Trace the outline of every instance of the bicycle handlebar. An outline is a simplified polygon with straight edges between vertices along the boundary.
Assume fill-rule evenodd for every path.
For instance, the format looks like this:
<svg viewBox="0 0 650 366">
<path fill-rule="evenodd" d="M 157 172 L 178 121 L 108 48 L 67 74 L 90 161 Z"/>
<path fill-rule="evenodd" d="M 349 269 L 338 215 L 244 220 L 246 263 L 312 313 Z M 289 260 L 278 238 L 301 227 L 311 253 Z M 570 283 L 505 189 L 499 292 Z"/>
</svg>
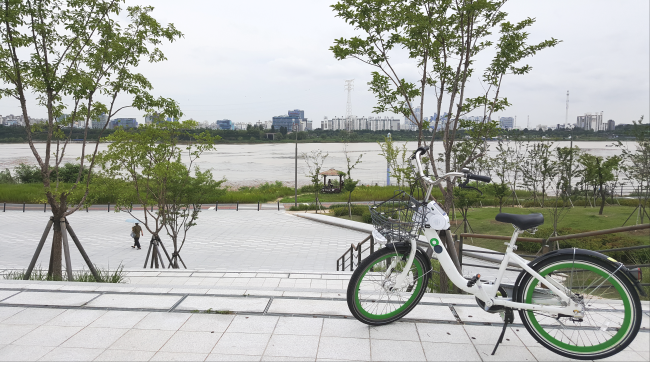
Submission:
<svg viewBox="0 0 650 366">
<path fill-rule="evenodd" d="M 466 176 L 467 179 L 469 179 L 481 181 L 486 183 L 490 183 L 491 181 L 491 177 L 484 176 L 472 174 L 473 173 L 467 173 Z"/>
</svg>

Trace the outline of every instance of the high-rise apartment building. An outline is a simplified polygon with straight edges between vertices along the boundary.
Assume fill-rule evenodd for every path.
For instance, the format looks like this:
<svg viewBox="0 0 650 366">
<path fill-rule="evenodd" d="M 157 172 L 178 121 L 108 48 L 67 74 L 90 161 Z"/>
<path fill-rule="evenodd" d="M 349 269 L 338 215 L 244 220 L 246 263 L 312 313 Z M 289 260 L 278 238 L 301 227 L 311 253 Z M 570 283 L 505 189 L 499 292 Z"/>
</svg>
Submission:
<svg viewBox="0 0 650 366">
<path fill-rule="evenodd" d="M 217 120 L 216 123 L 218 129 L 225 130 L 233 130 L 235 129 L 235 125 L 231 120 L 227 119 L 222 119 L 224 120 Z"/>
<path fill-rule="evenodd" d="M 104 113 L 103 113 L 97 118 L 93 118 L 91 122 L 91 127 L 94 129 L 103 129 L 105 125 L 106 126 L 106 122 L 108 121 L 108 117 L 109 116 Z M 108 127 L 110 128 L 110 126 L 107 126 Z"/>
<path fill-rule="evenodd" d="M 598 114 L 585 113 L 585 116 L 578 116 L 576 122 L 576 127 L 586 130 L 598 131 L 602 131 L 607 127 L 603 125 L 602 117 L 602 113 Z"/>
<path fill-rule="evenodd" d="M 321 123 L 321 128 L 324 130 L 370 130 L 374 131 L 391 130 L 400 130 L 402 126 L 401 127 L 400 119 L 388 117 L 364 117 L 350 116 L 350 118 L 340 117 L 335 117 L 332 119 L 324 118 Z"/>
<path fill-rule="evenodd" d="M 291 111 L 288 111 L 287 115 L 278 116 L 272 117 L 272 126 L 277 130 L 284 127 L 289 131 L 293 131 L 294 125 L 298 125 L 298 131 L 312 130 L 312 121 L 305 118 L 303 110 L 296 109 Z"/>
<path fill-rule="evenodd" d="M 421 108 L 418 106 L 419 107 L 415 107 L 413 111 L 416 117 L 414 119 L 413 115 L 406 116 L 404 119 L 404 123 L 403 128 L 405 130 L 417 131 L 418 129 L 416 121 L 420 119 L 421 112 Z"/>
<path fill-rule="evenodd" d="M 615 121 L 610 119 L 607 123 L 607 130 L 610 131 L 614 131 L 615 129 Z"/>
<path fill-rule="evenodd" d="M 501 117 L 499 121 L 500 123 L 500 128 L 503 129 L 513 129 L 514 127 L 514 118 L 512 117 Z"/>
<path fill-rule="evenodd" d="M 110 128 L 114 129 L 118 127 L 127 128 L 134 128 L 138 127 L 138 123 L 136 119 L 137 118 L 117 118 L 115 119 L 110 121 Z"/>
</svg>

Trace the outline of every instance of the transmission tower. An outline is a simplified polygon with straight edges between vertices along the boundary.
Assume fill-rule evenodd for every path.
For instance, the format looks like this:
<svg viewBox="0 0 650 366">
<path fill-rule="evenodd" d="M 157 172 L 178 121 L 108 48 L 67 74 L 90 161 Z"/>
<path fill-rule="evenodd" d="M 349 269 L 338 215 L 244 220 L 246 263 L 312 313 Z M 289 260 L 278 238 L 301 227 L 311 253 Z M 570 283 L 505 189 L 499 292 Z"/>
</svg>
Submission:
<svg viewBox="0 0 650 366">
<path fill-rule="evenodd" d="M 354 79 L 350 80 L 346 80 L 345 83 L 345 89 L 348 93 L 347 95 L 346 118 L 346 128 L 349 132 L 352 128 L 352 123 L 351 119 L 352 113 L 352 93 L 351 93 L 354 89 Z"/>
<path fill-rule="evenodd" d="M 569 91 L 567 91 L 566 106 L 565 123 L 565 128 L 567 128 L 568 120 L 569 101 Z"/>
</svg>

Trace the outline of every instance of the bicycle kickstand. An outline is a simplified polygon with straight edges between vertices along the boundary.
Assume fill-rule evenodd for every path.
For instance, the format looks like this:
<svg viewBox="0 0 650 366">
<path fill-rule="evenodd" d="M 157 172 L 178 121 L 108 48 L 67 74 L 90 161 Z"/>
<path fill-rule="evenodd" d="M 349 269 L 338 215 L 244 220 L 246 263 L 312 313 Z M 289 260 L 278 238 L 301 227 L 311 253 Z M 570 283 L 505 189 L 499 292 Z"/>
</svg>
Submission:
<svg viewBox="0 0 650 366">
<path fill-rule="evenodd" d="M 500 335 L 493 351 L 491 355 L 495 355 L 497 349 L 499 345 L 502 341 L 506 331 L 507 326 L 510 322 L 511 325 L 514 321 L 514 314 L 512 310 L 513 309 L 507 308 L 505 309 L 504 324 L 501 334 Z"/>
</svg>

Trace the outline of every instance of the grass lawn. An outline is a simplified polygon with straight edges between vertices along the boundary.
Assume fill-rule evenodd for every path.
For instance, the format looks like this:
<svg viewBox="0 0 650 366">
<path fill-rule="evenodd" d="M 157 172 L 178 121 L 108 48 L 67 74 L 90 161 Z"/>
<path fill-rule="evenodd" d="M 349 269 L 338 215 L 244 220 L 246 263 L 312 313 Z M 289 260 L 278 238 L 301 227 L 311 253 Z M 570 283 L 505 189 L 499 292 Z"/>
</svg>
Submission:
<svg viewBox="0 0 650 366">
<path fill-rule="evenodd" d="M 632 212 L 635 207 L 623 206 L 606 206 L 603 215 L 598 215 L 599 208 L 583 207 L 572 208 L 558 224 L 558 228 L 571 228 L 581 232 L 601 230 L 620 227 Z M 469 210 L 468 219 L 474 233 L 511 236 L 513 232 L 512 224 L 497 222 L 494 218 L 499 212 L 498 208 L 475 208 Z M 502 212 L 516 214 L 543 213 L 546 222 L 539 228 L 552 228 L 552 217 L 550 210 L 541 208 L 509 208 L 503 208 Z M 494 250 L 503 251 L 505 246 L 499 241 L 484 239 L 473 239 L 473 244 Z M 634 232 L 620 233 L 620 235 L 631 235 L 641 240 L 646 244 L 650 244 L 650 230 L 645 230 Z M 452 223 L 452 231 L 456 230 L 456 227 L 462 223 L 462 218 L 457 214 L 457 220 Z M 633 216 L 626 225 L 632 225 L 636 222 Z M 461 233 L 464 228 L 460 227 L 456 233 Z M 467 239 L 467 243 L 472 244 L 472 240 Z"/>
</svg>

